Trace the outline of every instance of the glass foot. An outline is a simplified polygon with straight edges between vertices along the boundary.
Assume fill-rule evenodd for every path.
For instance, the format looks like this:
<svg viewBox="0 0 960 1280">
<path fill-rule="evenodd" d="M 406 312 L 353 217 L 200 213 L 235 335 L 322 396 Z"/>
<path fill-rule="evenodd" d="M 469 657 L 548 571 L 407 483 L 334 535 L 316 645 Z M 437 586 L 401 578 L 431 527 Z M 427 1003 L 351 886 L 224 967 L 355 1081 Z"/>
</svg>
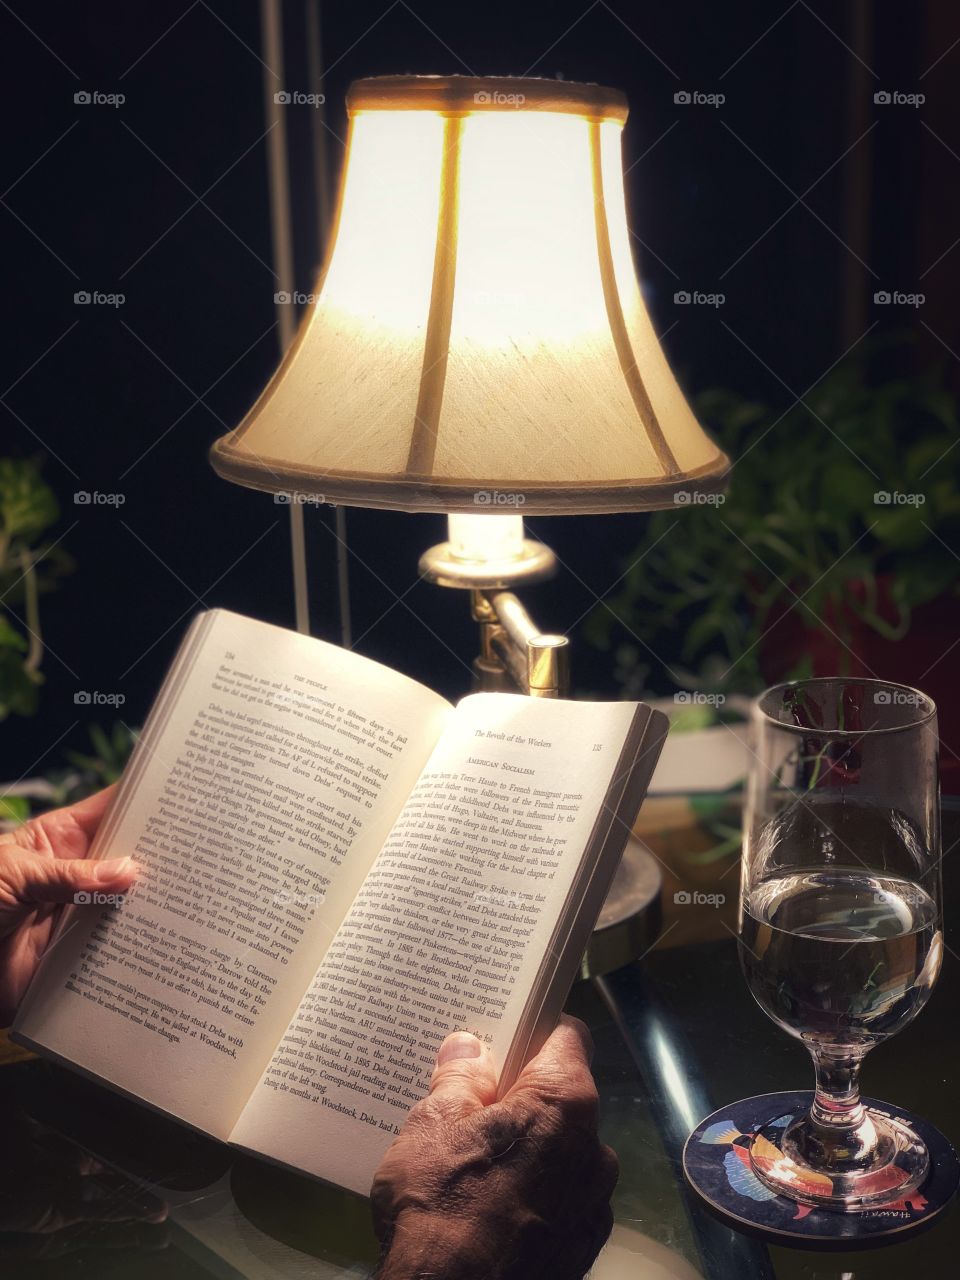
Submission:
<svg viewBox="0 0 960 1280">
<path fill-rule="evenodd" d="M 865 1144 L 860 1148 L 839 1145 L 853 1136 L 833 1133 L 814 1124 L 808 1112 L 801 1113 L 785 1124 L 783 1117 L 759 1128 L 752 1137 L 749 1150 L 751 1169 L 767 1188 L 798 1203 L 844 1212 L 855 1212 L 901 1200 L 922 1184 L 931 1167 L 926 1145 L 908 1124 L 866 1107 L 860 1134 Z"/>
<path fill-rule="evenodd" d="M 869 1201 L 874 1189 L 867 1190 L 868 1202 L 857 1206 L 802 1203 L 810 1198 L 793 1182 L 780 1194 L 768 1185 L 766 1167 L 781 1157 L 782 1136 L 789 1126 L 809 1113 L 814 1096 L 809 1090 L 765 1094 L 730 1103 L 703 1119 L 687 1140 L 683 1154 L 684 1175 L 690 1188 L 708 1210 L 735 1229 L 790 1248 L 858 1250 L 877 1243 L 900 1241 L 931 1224 L 949 1208 L 960 1184 L 960 1161 L 947 1138 L 921 1116 L 876 1099 L 860 1099 L 873 1124 L 889 1120 L 929 1152 L 929 1171 L 919 1186 L 907 1191 L 896 1173 L 899 1189 L 881 1193 L 898 1197 L 877 1205 Z M 756 1157 L 762 1177 L 755 1171 L 750 1152 L 756 1142 Z M 756 1141 L 762 1132 L 769 1148 Z M 820 1194 L 827 1188 L 818 1184 L 814 1190 Z M 800 1268 L 810 1274 L 821 1269 Z"/>
</svg>

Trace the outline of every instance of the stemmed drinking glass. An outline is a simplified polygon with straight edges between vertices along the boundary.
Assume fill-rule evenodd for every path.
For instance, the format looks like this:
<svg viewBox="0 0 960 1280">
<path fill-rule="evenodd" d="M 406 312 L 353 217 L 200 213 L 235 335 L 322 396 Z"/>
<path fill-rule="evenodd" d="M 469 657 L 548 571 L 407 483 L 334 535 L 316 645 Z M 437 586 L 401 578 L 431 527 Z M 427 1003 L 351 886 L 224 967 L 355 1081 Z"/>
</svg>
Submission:
<svg viewBox="0 0 960 1280">
<path fill-rule="evenodd" d="M 923 1141 L 902 1118 L 860 1103 L 860 1066 L 869 1048 L 903 1029 L 925 1005 L 939 973 L 942 949 L 937 717 L 933 701 L 916 690 L 876 680 L 811 679 L 769 689 L 755 705 L 753 752 L 748 786 L 739 923 L 740 960 L 753 997 L 777 1024 L 808 1047 L 815 1066 L 816 1086 L 810 1110 L 760 1130 L 751 1147 L 752 1170 L 769 1189 L 802 1203 L 851 1212 L 904 1198 L 926 1178 L 930 1160 Z"/>
</svg>

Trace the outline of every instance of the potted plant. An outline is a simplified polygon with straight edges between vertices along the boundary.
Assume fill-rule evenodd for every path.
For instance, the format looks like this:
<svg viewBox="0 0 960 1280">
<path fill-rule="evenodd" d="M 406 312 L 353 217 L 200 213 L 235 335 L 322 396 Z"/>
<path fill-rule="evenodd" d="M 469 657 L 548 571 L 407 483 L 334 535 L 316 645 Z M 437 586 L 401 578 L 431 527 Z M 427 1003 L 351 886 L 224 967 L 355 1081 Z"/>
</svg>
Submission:
<svg viewBox="0 0 960 1280">
<path fill-rule="evenodd" d="M 41 668 L 43 655 L 41 597 L 55 588 L 60 577 L 72 568 L 72 561 L 57 540 L 50 541 L 51 530 L 60 515 L 56 497 L 41 475 L 40 462 L 0 457 L 0 619 L 0 721 L 11 715 L 29 716 L 36 712 L 43 678 Z M 44 777 L 23 779 L 0 788 L 0 830 L 16 825 L 38 810 L 69 803 L 118 778 L 133 746 L 133 733 L 121 723 L 108 733 L 95 723 L 89 727 L 91 752 L 67 754 L 69 765 L 54 770 Z"/>
<path fill-rule="evenodd" d="M 960 475 L 960 428 L 956 401 L 939 376 L 870 375 L 878 356 L 890 368 L 890 348 L 875 346 L 841 362 L 801 401 L 782 411 L 718 389 L 700 396 L 697 410 L 734 461 L 729 492 L 718 504 L 686 504 L 649 518 L 641 543 L 625 560 L 626 574 L 616 595 L 591 614 L 586 623 L 588 640 L 616 652 L 621 680 L 635 684 L 649 666 L 649 649 L 667 659 L 653 681 L 719 693 L 755 693 L 770 683 L 809 674 L 866 674 L 920 685 L 939 703 L 947 766 L 960 749 L 955 662 L 948 651 L 960 635 Z"/>
</svg>

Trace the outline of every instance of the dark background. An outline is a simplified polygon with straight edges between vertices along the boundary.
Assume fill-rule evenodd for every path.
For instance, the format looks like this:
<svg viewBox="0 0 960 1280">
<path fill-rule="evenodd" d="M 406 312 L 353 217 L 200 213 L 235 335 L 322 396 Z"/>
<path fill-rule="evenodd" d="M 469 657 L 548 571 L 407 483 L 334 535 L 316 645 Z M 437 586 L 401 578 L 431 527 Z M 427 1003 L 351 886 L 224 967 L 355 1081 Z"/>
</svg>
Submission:
<svg viewBox="0 0 960 1280">
<path fill-rule="evenodd" d="M 0 779 L 39 773 L 85 742 L 88 720 L 110 721 L 110 710 L 74 706 L 77 689 L 122 693 L 124 721 L 140 724 L 186 622 L 200 607 L 223 606 L 289 625 L 293 618 L 286 508 L 217 479 L 205 460 L 210 442 L 240 420 L 279 360 L 267 180 L 260 12 L 254 0 L 189 0 L 150 4 L 11 1 L 0 9 L 0 64 L 6 101 L 0 213 L 5 292 L 0 455 L 45 455 L 44 473 L 62 504 L 57 529 L 77 568 L 44 603 L 45 677 L 39 716 L 2 725 Z M 635 251 L 656 328 L 687 393 L 721 384 L 787 407 L 869 330 L 915 328 L 917 364 L 945 363 L 956 386 L 960 139 L 954 86 L 960 61 L 960 14 L 956 4 L 861 0 L 644 4 L 613 0 L 464 6 L 430 0 L 283 4 L 286 66 L 270 87 L 311 91 L 309 33 L 319 14 L 324 119 L 305 106 L 286 109 L 295 226 L 297 286 L 309 291 L 321 254 L 316 138 L 325 138 L 323 164 L 334 187 L 342 157 L 344 91 L 355 77 L 396 72 L 559 75 L 621 87 L 631 102 L 624 154 Z M 464 599 L 416 581 L 418 553 L 444 535 L 440 518 L 352 510 L 348 515 L 355 647 L 455 696 L 465 691 L 475 642 Z M 642 516 L 530 521 L 566 565 L 560 579 L 529 594 L 543 627 L 571 631 L 618 577 L 620 558 L 637 542 Z M 335 640 L 338 632 L 332 511 L 307 510 L 313 633 Z M 612 696 L 609 659 L 576 644 L 575 683 Z M 876 289 L 925 293 L 922 311 L 874 307 Z M 725 293 L 722 310 L 674 306 L 678 289 Z M 124 293 L 122 308 L 75 306 L 79 290 Z M 874 105 L 878 89 L 925 94 L 923 107 Z M 74 505 L 77 490 L 124 494 L 121 507 Z M 674 104 L 683 89 L 726 95 L 721 108 Z M 75 92 L 124 93 L 123 106 L 74 104 Z"/>
</svg>

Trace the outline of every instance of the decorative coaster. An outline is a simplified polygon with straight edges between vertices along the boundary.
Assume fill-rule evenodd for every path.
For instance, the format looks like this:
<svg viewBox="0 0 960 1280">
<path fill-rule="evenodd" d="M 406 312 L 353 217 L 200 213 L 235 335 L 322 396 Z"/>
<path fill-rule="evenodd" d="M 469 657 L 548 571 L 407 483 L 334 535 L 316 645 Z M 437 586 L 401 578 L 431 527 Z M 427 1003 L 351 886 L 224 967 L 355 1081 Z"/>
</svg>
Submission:
<svg viewBox="0 0 960 1280">
<path fill-rule="evenodd" d="M 738 1229 L 776 1243 L 793 1247 L 826 1250 L 855 1250 L 889 1242 L 930 1225 L 950 1203 L 960 1183 L 960 1162 L 952 1146 L 934 1126 L 909 1112 L 866 1097 L 863 1104 L 909 1127 L 927 1144 L 932 1168 L 923 1184 L 901 1200 L 851 1213 L 809 1207 L 775 1194 L 756 1177 L 750 1165 L 749 1146 L 758 1130 L 785 1126 L 795 1114 L 811 1105 L 811 1091 L 764 1094 L 735 1102 L 705 1118 L 688 1138 L 683 1151 L 683 1169 L 688 1183 L 714 1213 Z"/>
</svg>

